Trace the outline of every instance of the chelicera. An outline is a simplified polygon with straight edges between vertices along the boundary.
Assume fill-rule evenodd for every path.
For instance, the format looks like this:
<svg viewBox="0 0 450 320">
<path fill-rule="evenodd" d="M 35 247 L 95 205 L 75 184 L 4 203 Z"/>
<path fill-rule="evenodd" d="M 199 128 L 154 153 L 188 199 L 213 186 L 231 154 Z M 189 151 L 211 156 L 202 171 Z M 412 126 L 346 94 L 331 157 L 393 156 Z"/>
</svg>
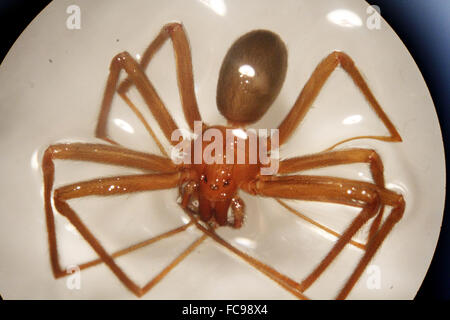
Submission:
<svg viewBox="0 0 450 320">
<path fill-rule="evenodd" d="M 195 95 L 190 47 L 183 26 L 178 23 L 171 23 L 164 26 L 159 34 L 145 51 L 139 64 L 125 51 L 112 59 L 95 135 L 109 144 L 70 143 L 50 145 L 43 155 L 44 197 L 51 266 L 56 279 L 67 275 L 59 262 L 53 213 L 54 208 L 68 219 L 100 257 L 80 266 L 81 270 L 104 262 L 125 286 L 137 296 L 141 296 L 149 290 L 208 237 L 231 251 L 297 297 L 305 298 L 304 291 L 308 289 L 330 264 L 348 243 L 364 249 L 363 256 L 344 286 L 340 290 L 336 298 L 342 299 L 347 296 L 396 223 L 401 219 L 405 206 L 403 196 L 385 188 L 382 160 L 374 149 L 355 148 L 334 150 L 335 146 L 349 140 L 364 138 L 395 142 L 401 142 L 400 135 L 379 104 L 352 60 L 346 53 L 335 51 L 323 59 L 315 69 L 289 112 L 278 127 L 280 146 L 286 142 L 301 122 L 332 72 L 340 65 L 352 79 L 389 132 L 390 136 L 359 136 L 341 142 L 320 153 L 281 160 L 276 174 L 260 175 L 261 168 L 266 167 L 259 160 L 255 163 L 248 162 L 248 149 L 244 153 L 247 161 L 243 163 L 187 163 L 176 164 L 170 159 L 148 123 L 127 96 L 128 89 L 133 85 L 137 88 L 160 127 L 166 139 L 175 145 L 179 142 L 171 140 L 171 135 L 178 127 L 144 71 L 152 58 L 166 40 L 171 39 L 175 53 L 178 84 L 184 116 L 192 132 L 196 122 L 201 124 L 201 134 L 212 128 L 224 133 L 228 129 L 243 129 L 261 118 L 276 98 L 282 86 L 287 68 L 287 49 L 278 35 L 266 30 L 251 31 L 237 39 L 226 55 L 221 68 L 217 88 L 217 105 L 220 112 L 228 121 L 228 126 L 211 126 L 202 121 Z M 360 208 L 360 212 L 342 234 L 335 234 L 338 238 L 332 249 L 310 274 L 301 281 L 294 280 L 232 246 L 215 232 L 216 228 L 228 226 L 239 229 L 244 222 L 245 205 L 238 195 L 238 189 L 256 196 L 276 198 L 279 203 L 295 213 L 281 199 L 297 199 L 341 204 Z M 72 199 L 90 196 L 110 196 L 127 193 L 176 188 L 180 190 L 181 206 L 191 220 L 187 224 L 148 240 L 112 254 L 107 253 L 101 244 L 80 219 L 68 202 Z M 138 287 L 116 263 L 114 258 L 180 232 L 194 225 L 204 233 L 144 287 Z M 117 92 L 145 126 L 160 148 L 162 156 L 130 150 L 118 144 L 107 135 L 107 122 L 112 100 Z M 104 178 L 78 182 L 54 189 L 54 161 L 58 159 L 87 161 L 141 169 L 149 173 Z M 304 170 L 350 163 L 368 163 L 374 183 L 333 177 L 298 174 Z M 351 237 L 370 220 L 371 224 L 367 244 L 355 243 Z M 119 84 L 119 75 L 123 69 L 129 77 Z M 385 206 L 392 207 L 387 217 L 382 219 Z M 194 200 L 199 203 L 197 207 L 191 206 Z M 225 149 L 220 156 L 224 161 Z M 208 145 L 203 142 L 202 151 Z M 193 146 L 195 140 L 188 142 Z"/>
</svg>

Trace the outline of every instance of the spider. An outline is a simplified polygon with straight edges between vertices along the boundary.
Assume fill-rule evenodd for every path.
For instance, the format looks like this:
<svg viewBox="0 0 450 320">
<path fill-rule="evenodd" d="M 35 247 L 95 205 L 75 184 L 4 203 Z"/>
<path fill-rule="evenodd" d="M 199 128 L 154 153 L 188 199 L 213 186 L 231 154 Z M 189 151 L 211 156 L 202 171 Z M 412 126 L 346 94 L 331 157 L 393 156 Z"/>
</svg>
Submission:
<svg viewBox="0 0 450 320">
<path fill-rule="evenodd" d="M 56 144 L 48 147 L 43 156 L 44 201 L 51 265 L 54 277 L 58 278 L 68 275 L 59 264 L 53 208 L 69 220 L 98 255 L 98 259 L 79 265 L 81 270 L 104 262 L 123 284 L 138 297 L 146 293 L 207 238 L 228 249 L 298 298 L 307 298 L 304 293 L 328 267 L 347 244 L 359 245 L 351 237 L 372 218 L 367 244 L 358 246 L 365 252 L 336 298 L 345 299 L 385 239 L 403 215 L 405 204 L 403 197 L 385 187 L 382 160 L 375 150 L 356 148 L 333 150 L 337 145 L 350 140 L 365 138 L 393 142 L 402 142 L 400 135 L 377 101 L 351 58 L 343 52 L 333 51 L 318 64 L 289 112 L 278 127 L 280 146 L 288 140 L 305 116 L 330 75 L 339 65 L 345 70 L 389 131 L 390 136 L 360 136 L 344 140 L 320 153 L 280 160 L 277 174 L 263 175 L 259 172 L 265 165 L 259 161 L 250 165 L 248 161 L 248 149 L 245 149 L 246 162 L 242 164 L 214 163 L 175 164 L 169 157 L 144 117 L 127 96 L 128 88 L 135 85 L 167 139 L 175 146 L 179 141 L 171 140 L 171 135 L 178 127 L 156 92 L 144 71 L 154 55 L 169 38 L 175 53 L 178 86 L 185 119 L 193 132 L 195 122 L 201 122 L 201 134 L 212 128 L 224 132 L 228 129 L 242 129 L 261 118 L 276 98 L 283 84 L 287 68 L 287 49 L 278 35 L 268 30 L 254 30 L 238 38 L 227 52 L 220 70 L 217 89 L 217 108 L 228 121 L 228 126 L 209 126 L 202 121 L 195 96 L 191 54 L 187 36 L 181 23 L 169 23 L 163 27 L 158 35 L 146 49 L 139 64 L 126 51 L 116 55 L 112 60 L 95 133 L 96 137 L 106 140 L 109 144 L 71 143 Z M 299 282 L 232 246 L 215 232 L 216 228 L 228 226 L 239 229 L 244 222 L 245 204 L 237 195 L 238 190 L 259 196 L 276 198 L 279 203 L 301 217 L 301 214 L 288 206 L 281 199 L 296 199 L 340 204 L 360 208 L 359 212 L 343 233 L 339 234 L 334 246 L 309 275 Z M 109 196 L 137 192 L 166 189 L 179 187 L 182 207 L 190 220 L 187 224 L 112 254 L 108 253 L 67 202 L 72 199 L 90 196 Z M 193 224 L 202 232 L 202 236 L 195 241 L 155 277 L 142 287 L 136 285 L 115 262 L 115 258 L 185 230 Z M 155 140 L 163 156 L 130 150 L 120 145 L 107 135 L 107 121 L 115 92 L 121 96 Z M 104 178 L 78 182 L 53 189 L 56 159 L 87 161 L 141 169 L 149 173 Z M 302 175 L 298 173 L 309 169 L 353 163 L 368 163 L 374 183 L 327 176 Z M 123 69 L 128 77 L 119 84 L 119 75 Z M 391 207 L 390 215 L 382 219 L 385 206 Z M 225 151 L 215 155 L 225 161 Z M 198 202 L 197 210 L 192 208 L 193 199 Z M 189 142 L 192 149 L 197 140 Z M 241 66 L 246 66 L 247 71 L 243 72 Z M 204 142 L 201 150 L 207 148 Z"/>
</svg>

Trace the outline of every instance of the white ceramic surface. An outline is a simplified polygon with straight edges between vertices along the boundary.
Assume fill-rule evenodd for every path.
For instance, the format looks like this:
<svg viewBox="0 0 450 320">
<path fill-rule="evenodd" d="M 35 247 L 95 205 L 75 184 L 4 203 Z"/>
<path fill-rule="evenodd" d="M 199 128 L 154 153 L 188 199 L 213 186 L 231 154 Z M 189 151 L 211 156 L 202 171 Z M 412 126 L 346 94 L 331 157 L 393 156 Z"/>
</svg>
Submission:
<svg viewBox="0 0 450 320">
<path fill-rule="evenodd" d="M 365 2 L 352 0 L 232 1 L 221 0 L 121 1 L 76 1 L 82 13 L 80 29 L 71 30 L 66 27 L 67 7 L 74 2 L 61 0 L 51 3 L 30 25 L 15 43 L 0 68 L 0 148 L 5 154 L 1 157 L 0 248 L 0 292 L 4 298 L 72 298 L 135 298 L 104 265 L 81 271 L 81 289 L 69 289 L 66 279 L 55 280 L 50 271 L 42 195 L 42 176 L 40 168 L 42 153 L 49 144 L 64 141 L 100 142 L 94 138 L 94 129 L 110 60 L 116 53 L 126 50 L 137 58 L 165 23 L 178 20 L 184 24 L 192 50 L 196 91 L 202 117 L 210 124 L 225 124 L 215 105 L 215 94 L 220 64 L 231 43 L 243 33 L 259 28 L 269 29 L 279 34 L 288 46 L 288 72 L 282 91 L 270 110 L 254 127 L 275 128 L 289 110 L 315 66 L 333 50 L 345 51 L 353 58 L 379 101 L 403 138 L 403 143 L 389 143 L 371 140 L 357 140 L 340 147 L 357 146 L 377 149 L 384 162 L 387 187 L 405 195 L 407 205 L 404 217 L 385 242 L 348 298 L 356 299 L 410 299 L 414 297 L 427 271 L 438 238 L 443 212 L 445 177 L 442 140 L 433 104 L 421 74 L 405 47 L 389 26 L 382 20 L 379 29 L 368 28 L 375 18 Z M 256 198 L 241 194 L 247 205 L 246 225 L 240 230 L 223 229 L 218 232 L 228 241 L 298 280 L 303 278 L 335 242 L 335 238 L 294 216 L 271 199 Z M 290 299 L 294 297 L 228 251 L 207 240 L 144 297 L 150 299 Z M 183 224 L 187 219 L 176 203 L 177 190 L 171 190 L 72 202 L 88 226 L 110 252 Z M 331 77 L 303 123 L 281 152 L 282 158 L 319 151 L 344 138 L 364 134 L 385 134 L 386 130 L 344 72 L 339 68 Z M 144 284 L 200 233 L 190 229 L 183 234 L 139 251 L 117 261 L 138 283 Z M 180 126 L 185 127 L 177 90 L 172 49 L 168 42 L 157 55 L 147 71 L 157 90 Z M 112 136 L 130 148 L 158 153 L 158 149 L 138 121 L 119 99 L 115 99 L 109 130 Z M 306 293 L 310 298 L 333 298 L 361 256 L 361 250 L 348 245 L 337 260 Z M 79 264 L 96 256 L 70 224 L 56 214 L 58 240 L 63 265 Z M 56 183 L 60 185 L 94 177 L 138 172 L 113 167 L 76 162 L 58 161 Z M 289 201 L 311 217 L 339 231 L 348 224 L 356 211 L 340 206 Z M 314 173 L 349 177 L 370 182 L 369 170 L 364 164 L 328 168 Z M 135 92 L 131 98 L 142 107 L 142 101 Z M 364 240 L 364 231 L 357 235 Z"/>
</svg>

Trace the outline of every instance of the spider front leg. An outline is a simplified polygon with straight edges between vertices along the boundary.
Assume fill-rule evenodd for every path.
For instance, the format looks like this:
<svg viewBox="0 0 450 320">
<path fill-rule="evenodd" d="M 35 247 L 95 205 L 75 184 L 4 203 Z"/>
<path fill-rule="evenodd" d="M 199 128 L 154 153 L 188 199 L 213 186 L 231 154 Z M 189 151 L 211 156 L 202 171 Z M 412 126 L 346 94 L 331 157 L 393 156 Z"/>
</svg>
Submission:
<svg viewBox="0 0 450 320">
<path fill-rule="evenodd" d="M 122 98 L 143 124 L 158 146 L 163 155 L 168 156 L 162 145 L 140 111 L 139 111 L 126 94 L 131 85 L 135 84 L 146 102 L 152 113 L 162 129 L 167 139 L 173 144 L 170 138 L 170 135 L 176 127 L 175 123 L 168 113 L 163 103 L 157 94 L 150 81 L 144 71 L 155 54 L 170 36 L 175 54 L 178 85 L 183 109 L 186 120 L 191 130 L 194 130 L 194 121 L 202 121 L 195 96 L 191 54 L 188 41 L 182 25 L 178 23 L 171 23 L 164 26 L 157 37 L 153 40 L 149 46 L 145 51 L 139 64 L 126 52 L 116 56 L 111 63 L 110 73 L 105 90 L 97 125 L 96 132 L 97 137 L 117 145 L 115 141 L 109 138 L 106 132 L 107 120 L 110 112 L 112 100 L 117 88 L 117 91 Z M 128 77 L 117 87 L 119 73 L 122 68 L 127 71 Z"/>
<path fill-rule="evenodd" d="M 286 142 L 293 133 L 307 113 L 315 99 L 316 99 L 326 81 L 333 71 L 340 65 L 346 71 L 363 94 L 370 105 L 380 119 L 389 131 L 390 136 L 360 136 L 351 138 L 337 143 L 328 149 L 333 148 L 339 144 L 356 139 L 367 138 L 393 142 L 397 141 L 402 141 L 400 136 L 395 127 L 383 110 L 369 88 L 366 82 L 350 57 L 346 54 L 342 52 L 334 51 L 323 60 L 318 65 L 305 85 L 291 110 L 279 126 L 279 141 L 280 145 Z"/>
<path fill-rule="evenodd" d="M 343 299 L 347 296 L 358 280 L 368 264 L 375 254 L 393 227 L 401 218 L 404 212 L 405 204 L 402 196 L 384 188 L 380 188 L 373 184 L 345 179 L 329 177 L 305 176 L 287 176 L 283 177 L 273 177 L 266 180 L 260 179 L 251 182 L 244 186 L 244 190 L 252 194 L 272 197 L 336 203 L 363 208 L 338 240 L 330 251 L 314 270 L 301 282 L 301 291 L 305 290 L 314 283 L 317 279 L 342 250 L 360 228 L 379 211 L 381 205 L 388 205 L 393 208 L 390 214 L 379 230 L 369 241 L 366 251 L 355 269 L 338 295 L 337 299 Z"/>
<path fill-rule="evenodd" d="M 171 135 L 178 127 L 168 111 L 148 78 L 141 69 L 139 65 L 131 56 L 128 52 L 122 52 L 113 58 L 110 65 L 110 72 L 105 90 L 100 112 L 96 130 L 96 136 L 112 143 L 117 143 L 108 138 L 106 131 L 107 120 L 111 107 L 112 100 L 115 93 L 119 78 L 120 71 L 124 69 L 131 78 L 136 86 L 154 117 L 157 121 L 164 134 L 169 142 L 176 145 L 177 141 L 171 141 Z M 146 123 L 142 116 L 136 108 L 129 104 L 132 109 L 143 122 Z M 150 134 L 158 141 L 154 135 L 154 133 Z M 147 123 L 146 129 L 150 128 Z M 162 148 L 161 152 L 166 155 Z"/>
<path fill-rule="evenodd" d="M 184 114 L 187 122 L 191 130 L 194 131 L 194 121 L 202 121 L 198 107 L 195 95 L 191 52 L 187 37 L 182 24 L 180 23 L 169 23 L 164 26 L 157 37 L 152 41 L 143 54 L 140 63 L 141 69 L 145 70 L 150 62 L 154 55 L 169 38 L 171 39 L 175 55 L 176 69 L 181 100 Z M 118 92 L 125 94 L 132 84 L 132 78 L 128 77 L 119 85 Z"/>
</svg>

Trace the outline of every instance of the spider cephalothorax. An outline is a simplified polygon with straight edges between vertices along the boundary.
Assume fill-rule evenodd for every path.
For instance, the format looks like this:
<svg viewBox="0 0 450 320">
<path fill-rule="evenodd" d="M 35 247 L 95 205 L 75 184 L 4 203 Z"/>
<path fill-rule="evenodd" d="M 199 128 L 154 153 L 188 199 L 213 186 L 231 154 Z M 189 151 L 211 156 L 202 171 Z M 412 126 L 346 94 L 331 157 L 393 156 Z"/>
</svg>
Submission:
<svg viewBox="0 0 450 320">
<path fill-rule="evenodd" d="M 208 222 L 211 220 L 221 226 L 228 225 L 228 212 L 231 205 L 233 216 L 231 226 L 240 227 L 243 221 L 243 212 L 242 202 L 237 195 L 237 191 L 250 180 L 256 177 L 262 166 L 260 158 L 256 156 L 254 161 L 250 161 L 250 145 L 247 139 L 233 135 L 233 127 L 215 126 L 206 129 L 205 132 L 212 132 L 216 133 L 210 140 L 208 134 L 203 133 L 199 136 L 209 138 L 200 142 L 201 147 L 195 147 L 197 142 L 195 139 L 189 146 L 188 152 L 191 156 L 189 160 L 189 164 L 183 164 L 185 170 L 191 168 L 194 170 L 196 178 L 190 182 L 196 188 L 191 188 L 183 195 L 185 198 L 183 203 L 188 203 L 190 197 L 194 196 L 199 200 L 198 213 L 203 221 Z M 240 134 L 246 134 L 241 129 Z"/>
</svg>

